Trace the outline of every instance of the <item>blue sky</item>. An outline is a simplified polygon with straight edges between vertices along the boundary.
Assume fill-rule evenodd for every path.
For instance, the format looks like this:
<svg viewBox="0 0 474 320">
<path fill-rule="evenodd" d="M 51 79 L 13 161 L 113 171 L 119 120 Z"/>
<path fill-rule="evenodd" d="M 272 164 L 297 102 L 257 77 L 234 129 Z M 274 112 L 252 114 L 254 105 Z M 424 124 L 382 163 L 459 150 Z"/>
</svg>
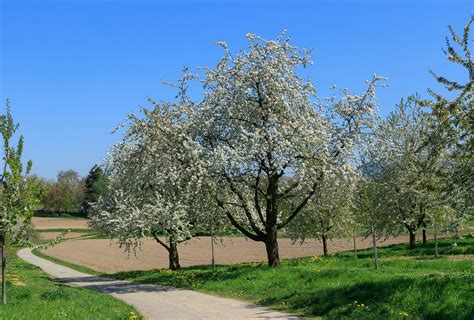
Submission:
<svg viewBox="0 0 474 320">
<path fill-rule="evenodd" d="M 249 32 L 273 39 L 285 28 L 296 46 L 313 49 L 314 64 L 307 73 L 323 97 L 332 84 L 355 91 L 363 89 L 364 81 L 374 73 L 388 77 L 389 88 L 379 90 L 382 115 L 391 111 L 400 98 L 416 92 L 426 95 L 427 87 L 437 87 L 427 70 L 432 69 L 441 74 L 464 80 L 467 76 L 462 69 L 450 65 L 441 52 L 449 23 L 459 32 L 474 12 L 474 1 L 391 1 L 369 0 L 351 1 L 155 1 L 133 0 L 126 1 L 84 0 L 42 1 L 0 0 L 0 96 L 2 103 L 9 96 L 14 115 L 26 140 L 25 157 L 34 161 L 34 173 L 53 179 L 59 170 L 74 169 L 84 176 L 95 163 L 100 163 L 109 148 L 120 137 L 111 135 L 111 131 L 125 119 L 126 115 L 146 105 L 146 96 L 159 100 L 173 98 L 174 92 L 161 84 L 162 80 L 172 81 L 180 75 L 182 67 L 213 66 L 222 54 L 221 48 L 212 45 L 213 41 L 226 41 L 232 50 L 246 48 L 245 34 Z"/>
</svg>

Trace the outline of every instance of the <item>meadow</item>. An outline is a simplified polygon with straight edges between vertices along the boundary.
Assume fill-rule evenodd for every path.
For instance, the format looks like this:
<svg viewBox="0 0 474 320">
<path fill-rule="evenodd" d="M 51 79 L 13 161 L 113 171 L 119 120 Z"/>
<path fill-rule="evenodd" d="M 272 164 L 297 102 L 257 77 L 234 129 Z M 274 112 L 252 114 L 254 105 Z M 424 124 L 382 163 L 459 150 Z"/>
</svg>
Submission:
<svg viewBox="0 0 474 320">
<path fill-rule="evenodd" d="M 38 268 L 21 260 L 15 253 L 18 247 L 13 247 L 8 250 L 9 263 L 7 265 L 7 282 L 8 304 L 0 307 L 0 319 L 42 319 L 46 320 L 59 319 L 69 319 L 112 320 L 132 319 L 139 316 L 138 312 L 132 307 L 106 294 L 87 289 L 67 286 L 50 278 Z"/>
<path fill-rule="evenodd" d="M 246 300 L 305 317 L 319 319 L 473 319 L 474 314 L 474 283 L 473 268 L 474 238 L 470 236 L 456 240 L 457 247 L 452 245 L 453 239 L 442 239 L 439 244 L 440 258 L 434 258 L 434 245 L 432 241 L 423 246 L 419 243 L 417 251 L 409 251 L 406 244 L 393 245 L 380 249 L 380 268 L 374 271 L 370 250 L 359 250 L 357 259 L 353 257 L 351 252 L 338 253 L 326 258 L 316 256 L 298 259 L 284 260 L 279 268 L 270 268 L 264 263 L 247 263 L 235 265 L 220 265 L 214 270 L 209 266 L 198 266 L 186 268 L 175 272 L 164 270 L 126 272 L 114 274 L 115 278 L 196 290 L 222 296 Z"/>
</svg>

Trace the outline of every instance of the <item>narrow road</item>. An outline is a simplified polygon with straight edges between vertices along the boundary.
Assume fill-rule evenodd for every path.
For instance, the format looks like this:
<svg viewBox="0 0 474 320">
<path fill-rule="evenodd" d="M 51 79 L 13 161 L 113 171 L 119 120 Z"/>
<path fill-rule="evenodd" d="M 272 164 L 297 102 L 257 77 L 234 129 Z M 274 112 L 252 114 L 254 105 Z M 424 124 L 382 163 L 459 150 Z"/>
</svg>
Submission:
<svg viewBox="0 0 474 320">
<path fill-rule="evenodd" d="M 27 262 L 39 267 L 46 273 L 69 285 L 83 287 L 106 293 L 131 305 L 150 320 L 159 319 L 298 319 L 298 318 L 249 303 L 237 300 L 217 297 L 197 292 L 161 286 L 142 284 L 126 281 L 119 281 L 104 277 L 99 277 L 77 271 L 54 263 L 34 255 L 31 250 L 26 248 L 18 251 L 18 256 Z"/>
</svg>

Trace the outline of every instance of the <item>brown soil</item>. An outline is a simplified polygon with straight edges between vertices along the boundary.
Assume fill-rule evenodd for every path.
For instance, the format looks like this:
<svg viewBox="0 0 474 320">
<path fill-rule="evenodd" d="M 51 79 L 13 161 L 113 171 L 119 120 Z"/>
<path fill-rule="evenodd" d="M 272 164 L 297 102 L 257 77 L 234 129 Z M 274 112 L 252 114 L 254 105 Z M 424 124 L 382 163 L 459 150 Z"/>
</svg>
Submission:
<svg viewBox="0 0 474 320">
<path fill-rule="evenodd" d="M 67 228 L 74 229 L 91 229 L 88 225 L 88 219 L 76 219 L 58 218 L 36 217 L 32 217 L 32 224 L 35 229 L 69 229 Z"/>
<path fill-rule="evenodd" d="M 109 273 L 136 270 L 147 270 L 168 267 L 168 260 L 167 251 L 151 239 L 144 239 L 141 249 L 137 249 L 136 255 L 128 254 L 121 249 L 116 242 L 104 239 L 87 239 L 83 240 L 70 240 L 41 251 L 46 254 L 60 259 L 69 262 L 84 266 L 100 272 Z M 218 240 L 215 246 L 215 256 L 217 264 L 227 264 L 257 261 L 266 261 L 264 243 L 252 241 L 241 237 L 227 237 Z M 183 267 L 195 265 L 210 264 L 211 260 L 211 242 L 209 237 L 199 237 L 179 245 L 180 262 Z M 322 244 L 318 241 L 311 240 L 302 244 L 298 243 L 293 244 L 290 239 L 279 239 L 280 255 L 282 259 L 318 255 L 322 255 Z M 352 239 L 335 239 L 329 243 L 329 252 L 351 250 L 353 245 Z M 385 245 L 404 242 L 408 242 L 408 237 L 398 237 L 398 238 L 381 241 L 379 245 Z M 357 238 L 357 245 L 358 249 L 370 247 L 370 239 Z"/>
</svg>

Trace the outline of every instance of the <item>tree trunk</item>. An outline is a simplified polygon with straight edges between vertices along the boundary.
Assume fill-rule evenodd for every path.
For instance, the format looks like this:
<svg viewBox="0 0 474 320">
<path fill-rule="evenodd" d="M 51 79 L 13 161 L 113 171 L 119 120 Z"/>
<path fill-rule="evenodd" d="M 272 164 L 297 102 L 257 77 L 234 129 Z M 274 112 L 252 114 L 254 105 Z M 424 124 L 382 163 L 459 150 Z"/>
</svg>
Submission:
<svg viewBox="0 0 474 320">
<path fill-rule="evenodd" d="M 212 233 L 211 238 L 211 260 L 212 270 L 215 271 L 215 259 L 214 242 L 214 237 Z"/>
<path fill-rule="evenodd" d="M 2 304 L 6 305 L 7 300 L 6 302 L 6 251 L 5 253 L 6 248 L 5 243 L 6 243 L 5 238 L 3 231 L 0 231 L 0 243 L 1 257 L 0 255 L 1 261 L 1 267 L 2 287 Z"/>
<path fill-rule="evenodd" d="M 278 225 L 278 176 L 274 174 L 269 177 L 269 183 L 267 188 L 268 198 L 267 196 L 266 221 L 266 230 L 265 244 L 267 253 L 268 265 L 271 267 L 278 267 L 280 264 L 278 244 L 277 239 Z"/>
<path fill-rule="evenodd" d="M 410 250 L 414 250 L 416 245 L 416 235 L 410 228 L 409 233 L 409 244 Z"/>
<path fill-rule="evenodd" d="M 354 257 L 357 258 L 357 254 L 356 239 L 356 234 L 354 231 L 353 238 L 353 247 Z"/>
<path fill-rule="evenodd" d="M 435 250 L 435 257 L 438 258 L 439 256 L 438 248 L 437 231 L 437 224 L 435 220 L 434 227 L 434 234 Z"/>
<path fill-rule="evenodd" d="M 427 243 L 427 236 L 426 229 L 425 226 L 422 230 L 422 243 L 425 244 Z"/>
<path fill-rule="evenodd" d="M 374 224 L 372 224 L 371 230 L 372 235 L 373 257 L 374 261 L 375 269 L 378 269 L 379 266 L 378 261 L 377 245 L 376 240 L 376 230 Z"/>
<path fill-rule="evenodd" d="M 323 235 L 322 238 L 323 248 L 323 252 L 324 256 L 328 256 L 328 250 L 327 241 L 327 237 Z"/>
<path fill-rule="evenodd" d="M 169 248 L 169 269 L 174 271 L 180 269 L 181 267 L 179 261 L 179 255 L 178 253 L 177 242 L 170 239 Z"/>
<path fill-rule="evenodd" d="M 280 264 L 278 245 L 277 238 L 277 231 L 275 227 L 272 231 L 268 233 L 266 238 L 265 241 L 265 245 L 267 254 L 268 264 L 271 267 L 278 267 Z"/>
</svg>

